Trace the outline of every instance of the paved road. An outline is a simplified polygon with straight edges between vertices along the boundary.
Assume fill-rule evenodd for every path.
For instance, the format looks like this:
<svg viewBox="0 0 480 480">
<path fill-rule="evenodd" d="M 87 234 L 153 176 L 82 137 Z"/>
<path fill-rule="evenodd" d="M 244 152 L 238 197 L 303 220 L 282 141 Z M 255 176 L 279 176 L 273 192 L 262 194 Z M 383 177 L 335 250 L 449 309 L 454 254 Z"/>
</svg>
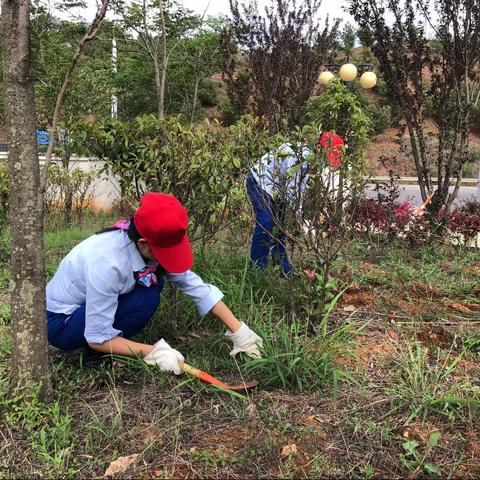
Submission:
<svg viewBox="0 0 480 480">
<path fill-rule="evenodd" d="M 408 200 L 416 204 L 421 205 L 422 201 L 419 187 L 416 185 L 400 185 L 400 192 L 399 202 L 403 201 Z M 478 191 L 477 187 L 469 186 L 462 186 L 457 197 L 454 202 L 454 205 L 458 205 L 463 203 L 467 200 L 474 199 L 480 200 L 477 196 Z M 367 196 L 375 196 L 374 185 L 368 187 Z M 453 186 L 450 190 L 453 191 Z"/>
</svg>

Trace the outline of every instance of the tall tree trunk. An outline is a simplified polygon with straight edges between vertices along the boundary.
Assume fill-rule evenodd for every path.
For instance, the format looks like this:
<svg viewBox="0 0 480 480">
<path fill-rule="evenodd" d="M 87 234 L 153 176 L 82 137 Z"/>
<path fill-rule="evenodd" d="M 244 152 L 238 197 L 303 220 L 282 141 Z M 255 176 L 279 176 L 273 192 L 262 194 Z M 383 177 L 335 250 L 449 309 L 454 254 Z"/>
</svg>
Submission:
<svg viewBox="0 0 480 480">
<path fill-rule="evenodd" d="M 164 93 L 165 80 L 162 74 L 163 73 L 160 65 L 158 61 L 157 53 L 156 50 L 152 58 L 154 66 L 155 76 L 155 85 L 157 101 L 157 115 L 159 119 L 164 118 Z"/>
<path fill-rule="evenodd" d="M 12 342 L 11 383 L 12 389 L 41 385 L 39 393 L 41 398 L 48 399 L 51 393 L 51 387 L 49 374 L 46 326 L 44 251 L 43 238 L 43 212 L 38 207 L 40 178 L 36 134 L 34 85 L 31 66 L 30 31 L 30 0 L 2 0 L 2 16 L 4 59 L 4 82 L 6 123 L 10 138 L 9 165 L 11 233 L 12 241 L 11 272 Z"/>
<path fill-rule="evenodd" d="M 194 88 L 194 92 L 193 96 L 191 114 L 190 119 L 190 123 L 193 124 L 195 116 L 196 110 L 196 106 L 198 98 L 198 94 L 200 79 L 196 79 L 195 81 Z"/>
<path fill-rule="evenodd" d="M 164 7 L 163 0 L 159 0 L 159 5 L 160 17 L 162 32 L 162 65 L 161 72 L 160 89 L 158 101 L 159 101 L 159 109 L 158 114 L 159 118 L 164 118 L 164 105 L 165 89 L 167 72 L 168 60 L 168 56 L 167 35 L 164 14 Z"/>
<path fill-rule="evenodd" d="M 65 194 L 64 217 L 64 227 L 67 228 L 71 227 L 72 223 L 73 198 L 73 192 L 71 184 L 70 178 L 67 178 L 66 181 Z M 66 175 L 69 175 L 69 172 L 67 170 Z"/>
</svg>

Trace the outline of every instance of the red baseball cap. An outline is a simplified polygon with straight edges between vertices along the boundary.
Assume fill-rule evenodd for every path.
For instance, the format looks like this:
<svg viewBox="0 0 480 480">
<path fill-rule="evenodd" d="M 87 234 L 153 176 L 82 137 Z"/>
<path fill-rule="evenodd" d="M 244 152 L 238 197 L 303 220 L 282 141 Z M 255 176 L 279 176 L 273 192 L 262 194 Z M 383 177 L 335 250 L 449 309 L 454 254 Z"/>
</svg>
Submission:
<svg viewBox="0 0 480 480">
<path fill-rule="evenodd" d="M 140 205 L 133 218 L 135 226 L 138 232 L 144 239 L 161 266 L 171 273 L 181 273 L 193 267 L 193 255 L 192 248 L 186 233 L 188 224 L 188 216 L 187 211 L 175 197 L 167 194 L 151 192 L 141 196 Z"/>
<path fill-rule="evenodd" d="M 330 166 L 335 169 L 341 166 L 342 162 L 341 156 L 343 152 L 344 141 L 342 137 L 332 132 L 323 132 L 318 141 L 318 145 L 326 149 L 326 157 L 329 162 Z"/>
</svg>

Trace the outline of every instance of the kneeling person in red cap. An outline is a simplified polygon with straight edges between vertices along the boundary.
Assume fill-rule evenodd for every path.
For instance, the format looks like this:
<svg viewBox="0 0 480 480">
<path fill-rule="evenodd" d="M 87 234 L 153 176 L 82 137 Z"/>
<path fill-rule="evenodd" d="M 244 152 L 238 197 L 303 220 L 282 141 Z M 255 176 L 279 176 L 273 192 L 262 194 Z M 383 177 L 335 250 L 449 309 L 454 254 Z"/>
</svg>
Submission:
<svg viewBox="0 0 480 480">
<path fill-rule="evenodd" d="M 130 221 L 120 220 L 114 225 L 88 238 L 72 249 L 60 264 L 54 276 L 47 286 L 47 315 L 49 344 L 66 351 L 86 347 L 88 351 L 111 354 L 143 357 L 146 363 L 158 365 L 162 370 L 180 374 L 179 360 L 183 362 L 183 356 L 162 339 L 154 345 L 140 343 L 130 339 L 148 324 L 159 304 L 165 278 L 171 281 L 175 287 L 190 296 L 195 303 L 201 315 L 205 315 L 210 311 L 222 321 L 229 330 L 225 336 L 233 342 L 232 356 L 242 351 L 253 357 L 261 356 L 262 339 L 236 318 L 222 300 L 223 294 L 216 286 L 203 283 L 201 278 L 190 270 L 193 264 L 192 248 L 186 234 L 188 222 L 187 211 L 174 196 L 158 193 L 148 193 L 141 198 L 141 204 Z"/>
</svg>

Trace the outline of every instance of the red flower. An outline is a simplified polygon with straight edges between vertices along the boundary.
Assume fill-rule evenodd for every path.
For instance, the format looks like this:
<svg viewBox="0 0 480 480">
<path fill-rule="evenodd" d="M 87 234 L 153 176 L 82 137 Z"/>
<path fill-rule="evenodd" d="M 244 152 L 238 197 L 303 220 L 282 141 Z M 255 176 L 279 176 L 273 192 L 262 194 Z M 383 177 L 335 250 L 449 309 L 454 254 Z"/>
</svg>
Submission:
<svg viewBox="0 0 480 480">
<path fill-rule="evenodd" d="M 344 144 L 344 140 L 338 135 L 332 132 L 323 132 L 319 140 L 319 145 L 326 149 L 326 157 L 329 162 L 330 166 L 334 169 L 339 168 L 342 162 L 341 157 L 343 150 Z"/>
<path fill-rule="evenodd" d="M 305 274 L 309 279 L 313 279 L 315 276 L 315 270 L 313 269 L 304 269 L 303 271 Z"/>
</svg>

